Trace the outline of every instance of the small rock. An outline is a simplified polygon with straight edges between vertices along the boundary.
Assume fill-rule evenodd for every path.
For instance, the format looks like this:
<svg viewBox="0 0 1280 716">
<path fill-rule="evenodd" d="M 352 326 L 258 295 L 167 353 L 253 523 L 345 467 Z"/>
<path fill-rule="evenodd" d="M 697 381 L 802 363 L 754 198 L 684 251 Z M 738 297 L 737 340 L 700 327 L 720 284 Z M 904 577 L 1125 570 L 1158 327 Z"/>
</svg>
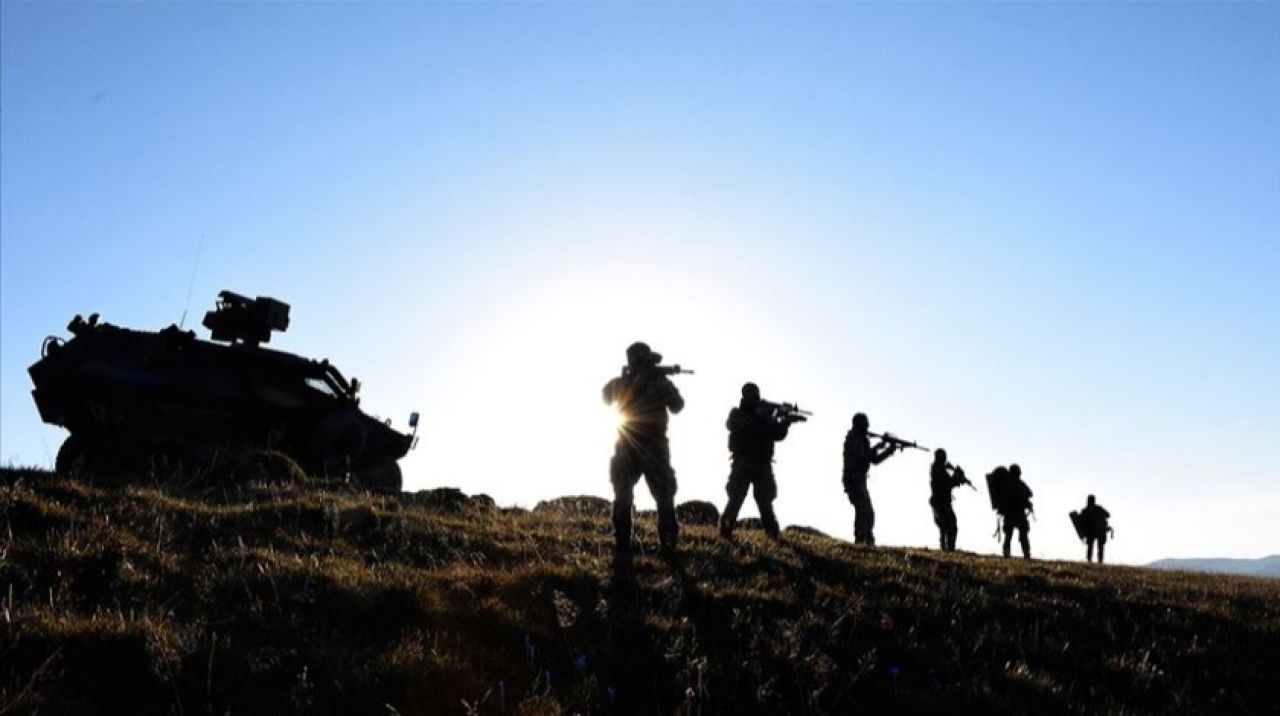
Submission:
<svg viewBox="0 0 1280 716">
<path fill-rule="evenodd" d="M 534 514 L 552 512 L 577 517 L 604 517 L 612 514 L 612 502 L 604 498 L 593 496 L 565 496 L 546 501 L 539 502 L 533 510 Z"/>
<path fill-rule="evenodd" d="M 718 524 L 720 515 L 716 505 L 706 501 L 690 500 L 677 506 L 676 511 L 678 521 L 683 524 L 694 525 L 707 525 L 714 526 Z"/>
<path fill-rule="evenodd" d="M 428 510 L 434 511 L 454 513 L 463 511 L 469 503 L 470 498 L 459 489 L 450 487 L 444 487 L 417 491 L 408 496 L 408 502 L 420 506 Z"/>
<path fill-rule="evenodd" d="M 792 525 L 785 528 L 783 532 L 795 534 L 800 534 L 825 538 L 832 539 L 829 535 L 812 527 L 800 525 Z"/>
</svg>

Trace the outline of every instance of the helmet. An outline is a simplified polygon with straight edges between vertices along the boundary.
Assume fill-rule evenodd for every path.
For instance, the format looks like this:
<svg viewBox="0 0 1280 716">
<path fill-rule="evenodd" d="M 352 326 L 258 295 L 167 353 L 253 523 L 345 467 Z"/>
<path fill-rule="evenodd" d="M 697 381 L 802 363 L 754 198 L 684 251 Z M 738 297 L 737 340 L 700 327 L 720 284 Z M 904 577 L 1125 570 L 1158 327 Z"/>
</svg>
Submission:
<svg viewBox="0 0 1280 716">
<path fill-rule="evenodd" d="M 1009 473 L 1015 477 L 1020 477 L 1021 473 L 1021 469 L 1019 465 L 1015 464 L 1009 465 Z"/>
<path fill-rule="evenodd" d="M 752 382 L 743 383 L 741 390 L 741 397 L 745 400 L 756 401 L 760 400 L 760 391 L 758 386 Z"/>
<path fill-rule="evenodd" d="M 853 417 L 853 426 L 856 428 L 860 427 L 864 430 L 869 427 L 869 421 L 867 417 L 864 413 L 858 412 Z"/>
<path fill-rule="evenodd" d="M 634 367 L 638 367 L 648 365 L 655 365 L 661 362 L 663 356 L 653 351 L 645 342 L 635 342 L 629 346 L 626 350 L 628 364 Z"/>
<path fill-rule="evenodd" d="M 947 457 L 945 449 L 940 448 L 935 450 L 935 459 L 940 462 L 945 462 Z"/>
</svg>

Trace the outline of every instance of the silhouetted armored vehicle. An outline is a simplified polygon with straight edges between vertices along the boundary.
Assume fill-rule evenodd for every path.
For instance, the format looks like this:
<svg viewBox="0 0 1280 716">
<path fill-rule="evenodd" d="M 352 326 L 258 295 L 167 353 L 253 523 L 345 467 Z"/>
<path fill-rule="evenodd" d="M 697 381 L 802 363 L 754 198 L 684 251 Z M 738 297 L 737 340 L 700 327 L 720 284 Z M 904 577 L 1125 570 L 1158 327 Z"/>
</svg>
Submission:
<svg viewBox="0 0 1280 716">
<path fill-rule="evenodd" d="M 359 381 L 346 379 L 328 360 L 314 360 L 259 346 L 289 326 L 289 305 L 266 296 L 253 299 L 222 290 L 215 309 L 206 314 L 203 323 L 213 334 L 210 342 L 174 325 L 156 332 L 127 329 L 77 315 L 67 327 L 74 337 L 67 341 L 51 336 L 44 341 L 41 359 L 28 369 L 34 384 L 33 396 L 42 419 L 71 431 L 55 459 L 59 475 L 78 471 L 99 478 L 125 477 L 158 461 L 201 469 L 253 460 L 253 456 L 286 454 L 311 475 L 348 476 L 374 489 L 399 490 L 402 476 L 397 462 L 416 442 L 417 413 L 410 415 L 411 434 L 402 433 L 359 410 Z"/>
</svg>

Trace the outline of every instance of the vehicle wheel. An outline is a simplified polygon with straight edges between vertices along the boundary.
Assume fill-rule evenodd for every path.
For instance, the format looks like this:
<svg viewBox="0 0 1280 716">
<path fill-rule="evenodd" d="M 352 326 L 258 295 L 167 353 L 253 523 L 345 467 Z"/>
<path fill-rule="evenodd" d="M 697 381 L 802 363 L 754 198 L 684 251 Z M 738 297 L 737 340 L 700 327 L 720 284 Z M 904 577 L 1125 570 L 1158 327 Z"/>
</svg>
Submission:
<svg viewBox="0 0 1280 716">
<path fill-rule="evenodd" d="M 73 435 L 66 438 L 60 447 L 55 459 L 55 472 L 60 477 L 68 478 L 81 476 L 85 471 L 88 457 L 84 440 Z"/>
<path fill-rule="evenodd" d="M 122 481 L 131 466 L 116 452 L 73 435 L 64 440 L 55 459 L 55 470 L 60 477 L 76 478 L 100 484 L 110 484 Z"/>
<path fill-rule="evenodd" d="M 399 492 L 402 488 L 402 472 L 397 462 L 388 462 L 375 465 L 359 471 L 356 476 L 357 482 L 368 489 L 381 492 Z"/>
</svg>

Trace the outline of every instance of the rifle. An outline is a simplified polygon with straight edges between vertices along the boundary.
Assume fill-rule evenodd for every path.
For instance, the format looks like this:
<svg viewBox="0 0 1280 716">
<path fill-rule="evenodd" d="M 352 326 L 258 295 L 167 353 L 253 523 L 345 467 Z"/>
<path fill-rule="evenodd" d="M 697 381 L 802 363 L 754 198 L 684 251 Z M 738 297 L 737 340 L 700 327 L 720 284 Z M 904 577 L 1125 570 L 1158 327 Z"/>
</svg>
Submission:
<svg viewBox="0 0 1280 716">
<path fill-rule="evenodd" d="M 651 369 L 660 374 L 669 376 L 672 375 L 687 374 L 691 375 L 695 372 L 690 369 L 684 369 L 678 364 L 669 366 L 659 365 L 655 366 Z"/>
<path fill-rule="evenodd" d="M 918 449 L 929 453 L 929 449 L 919 445 L 915 442 L 899 438 L 887 432 L 879 434 L 871 432 L 867 432 L 868 436 L 877 438 L 883 442 L 892 445 L 894 449 L 901 450 L 908 448 Z"/>
<path fill-rule="evenodd" d="M 799 422 L 803 422 L 813 415 L 812 412 L 800 409 L 798 405 L 791 403 L 776 403 L 769 401 L 761 400 L 759 404 L 762 409 L 771 413 L 774 419 L 790 423 Z"/>
<path fill-rule="evenodd" d="M 962 467 L 948 463 L 945 466 L 953 471 L 953 476 L 959 479 L 961 483 L 968 486 L 977 493 L 977 488 L 967 477 Z"/>
<path fill-rule="evenodd" d="M 655 374 L 667 376 L 685 374 L 694 375 L 694 370 L 684 368 L 678 364 L 669 366 L 661 365 L 648 366 L 640 369 L 635 369 L 630 366 L 624 366 L 621 372 L 623 377 L 628 377 L 651 372 Z"/>
</svg>

